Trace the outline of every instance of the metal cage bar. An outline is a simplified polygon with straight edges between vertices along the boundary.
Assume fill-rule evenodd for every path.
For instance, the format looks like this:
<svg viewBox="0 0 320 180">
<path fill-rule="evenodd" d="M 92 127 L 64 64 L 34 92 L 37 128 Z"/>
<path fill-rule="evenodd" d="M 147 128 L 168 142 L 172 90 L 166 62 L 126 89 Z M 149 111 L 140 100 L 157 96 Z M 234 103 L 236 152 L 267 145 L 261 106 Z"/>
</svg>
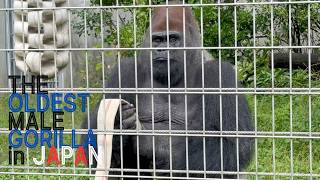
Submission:
<svg viewBox="0 0 320 180">
<path fill-rule="evenodd" d="M 56 71 L 49 87 L 43 88 L 49 92 L 72 93 L 91 93 L 95 98 L 86 98 L 86 113 L 72 112 L 66 121 L 70 124 L 63 130 L 66 136 L 72 136 L 72 129 L 76 129 L 78 135 L 85 135 L 90 127 L 94 116 L 90 113 L 97 98 L 106 98 L 109 93 L 121 99 L 130 93 L 134 98 L 136 124 L 142 115 L 138 112 L 145 107 L 140 107 L 142 95 L 150 97 L 151 129 L 124 129 L 123 124 L 123 112 L 119 110 L 119 129 L 101 131 L 93 129 L 94 134 L 113 135 L 119 137 L 120 168 L 102 169 L 112 173 L 105 176 L 117 178 L 176 179 L 209 179 L 213 174 L 225 178 L 233 175 L 239 179 L 243 178 L 254 179 L 266 178 L 279 179 L 285 178 L 296 179 L 320 179 L 319 161 L 320 153 L 316 148 L 320 140 L 318 113 L 320 99 L 314 97 L 320 96 L 320 85 L 312 85 L 320 79 L 312 69 L 312 61 L 311 54 L 320 49 L 320 39 L 313 39 L 318 31 L 312 28 L 318 17 L 313 17 L 313 7 L 318 5 L 320 10 L 320 0 L 286 1 L 239 1 L 235 0 L 228 2 L 221 0 L 209 3 L 204 0 L 191 4 L 184 0 L 179 4 L 171 4 L 168 0 L 156 5 L 152 0 L 144 1 L 132 0 L 132 4 L 123 4 L 123 1 L 116 0 L 113 5 L 106 5 L 104 0 L 93 1 L 83 0 L 79 6 L 72 0 L 67 0 L 67 7 L 49 7 L 39 8 L 42 1 L 36 1 L 37 7 L 14 8 L 9 0 L 5 0 L 5 7 L 0 8 L 0 13 L 5 15 L 5 45 L 0 51 L 6 54 L 8 75 L 17 74 L 29 77 L 29 74 L 16 70 L 14 63 L 14 53 L 18 51 L 54 51 L 54 68 L 58 69 L 57 52 L 68 51 L 69 65 L 64 73 Z M 43 10 L 53 11 L 63 9 L 68 10 L 68 46 L 61 48 L 41 48 L 34 49 L 14 47 L 13 12 L 18 11 L 38 11 L 38 15 Z M 0 162 L 0 179 L 25 177 L 31 179 L 41 176 L 42 180 L 51 177 L 62 179 L 67 178 L 74 179 L 81 177 L 90 179 L 96 177 L 93 172 L 100 169 L 90 165 L 86 167 L 76 167 L 75 164 L 55 167 L 34 165 L 31 158 L 35 153 L 27 147 L 26 152 L 26 165 L 10 165 Z M 183 45 L 179 47 L 170 47 L 170 7 L 182 7 L 183 19 Z M 153 51 L 157 50 L 166 51 L 167 60 L 168 87 L 158 88 L 154 83 Z M 166 47 L 153 47 L 153 8 L 165 7 Z M 187 52 L 192 50 L 201 51 L 201 87 L 188 87 Z M 171 86 L 170 51 L 183 51 L 183 87 L 177 88 Z M 297 87 L 295 73 L 299 73 L 293 67 L 293 52 L 304 49 L 308 55 L 307 76 L 307 83 Z M 199 25 L 200 45 L 189 47 L 187 43 L 187 21 L 186 12 L 189 7 L 198 12 L 197 16 Z M 217 105 L 219 111 L 217 131 L 207 130 L 206 95 L 216 95 L 218 100 Z M 305 27 L 304 41 L 297 46 L 294 39 L 295 8 L 306 5 Z M 224 95 L 235 95 L 235 129 L 226 131 L 224 125 Z M 137 73 L 142 70 L 138 68 L 139 53 L 144 51 L 148 52 L 150 67 L 150 87 L 141 87 Z M 134 63 L 134 88 L 123 87 L 122 64 L 126 52 L 131 52 Z M 243 95 L 247 96 L 250 108 L 252 122 L 254 131 L 244 131 L 239 124 L 241 107 L 238 99 Z M 224 54 L 228 50 L 233 56 L 231 60 L 234 64 L 235 87 L 223 87 L 223 72 Z M 156 126 L 157 108 L 156 99 L 161 94 L 168 102 L 168 129 L 160 129 Z M 190 128 L 190 100 L 192 95 L 199 95 L 202 109 L 198 113 L 201 118 L 202 127 L 196 130 Z M 241 169 L 240 138 L 253 138 L 253 155 L 247 169 Z M 275 65 L 275 54 L 280 51 L 289 51 L 289 66 L 286 71 L 286 85 L 278 85 L 278 78 L 285 76 L 285 72 L 281 76 Z M 136 168 L 125 168 L 125 140 L 126 136 L 135 137 Z M 225 171 L 225 138 L 235 139 L 234 148 L 236 152 L 234 171 Z M 242 87 L 238 80 L 240 80 L 243 60 L 241 52 L 246 51 L 252 53 L 246 57 L 250 59 L 252 81 L 250 85 Z M 211 170 L 207 153 L 211 151 L 206 143 L 209 138 L 218 138 L 219 170 Z M 162 138 L 168 140 L 168 169 L 157 168 L 158 154 L 158 141 Z M 174 96 L 183 95 L 183 127 L 178 130 L 174 128 Z M 215 53 L 220 77 L 205 77 L 206 52 Z M 190 141 L 196 138 L 201 139 L 199 150 L 202 154 L 201 166 L 198 170 L 192 169 L 192 160 Z M 261 52 L 267 52 L 271 68 L 263 71 L 268 74 L 270 86 L 259 86 L 261 62 L 267 58 L 261 56 Z M 242 19 L 241 14 L 245 8 L 251 34 L 246 45 L 239 43 Z M 143 162 L 143 137 L 150 137 L 152 166 L 147 169 L 140 167 Z M 175 169 L 175 138 L 184 139 L 181 147 L 185 161 L 185 169 Z M 260 41 L 259 16 L 262 7 L 266 7 L 266 27 L 268 34 L 263 45 Z M 143 47 L 141 42 L 140 27 L 141 10 L 145 10 L 144 19 L 150 27 L 144 34 L 149 40 L 149 46 Z M 118 88 L 106 87 L 111 63 L 115 63 L 114 69 L 118 71 Z M 214 46 L 207 42 L 207 26 L 214 26 L 217 38 Z M 282 19 L 287 25 L 285 30 L 279 28 L 276 14 L 280 7 L 286 7 Z M 223 26 L 225 16 L 224 11 L 228 8 L 232 9 L 230 30 Z M 4 98 L 11 93 L 12 85 L 9 83 L 0 87 L 0 98 Z M 82 21 L 83 37 L 75 37 L 77 28 L 72 26 L 77 20 Z M 0 138 L 6 138 L 10 131 L 5 123 L 0 123 Z M 207 87 L 206 78 L 217 78 L 217 87 Z M 277 38 L 279 30 L 286 34 L 287 42 L 280 44 Z M 214 9 L 215 20 L 208 20 L 205 13 L 208 8 Z M 226 45 L 224 31 L 230 31 L 231 45 Z M 80 117 L 87 117 L 87 129 L 82 129 Z M 41 25 L 38 21 L 37 33 L 40 40 Z M 130 35 L 122 33 L 124 27 L 129 29 Z M 104 24 L 109 20 L 114 27 L 108 27 Z M 130 45 L 122 43 L 126 37 L 130 41 Z M 24 115 L 26 125 L 30 113 Z M 287 166 L 282 169 L 278 167 L 286 162 Z M 53 27 L 55 27 L 55 13 L 53 13 Z M 70 77 L 70 85 L 63 81 Z M 98 85 L 91 79 L 98 78 Z M 93 23 L 98 23 L 97 27 L 91 28 Z M 83 84 L 75 83 L 76 78 Z M 22 92 L 22 88 L 18 87 L 17 92 Z M 91 35 L 91 31 L 95 31 L 96 36 Z M 0 109 L 0 114 L 8 112 Z M 133 23 L 125 26 L 126 21 Z M 298 165 L 301 158 L 305 161 Z M 74 12 L 83 12 L 82 16 Z M 93 19 L 90 13 L 96 13 Z M 14 158 L 12 149 L 10 158 Z M 54 47 L 57 39 L 53 38 Z M 268 106 L 268 111 L 261 106 Z M 303 106 L 295 107 L 302 102 Z M 180 177 L 175 174 L 186 174 Z M 42 65 L 40 60 L 40 76 Z M 41 108 L 45 105 L 41 100 Z M 202 178 L 194 178 L 197 174 Z M 53 30 L 54 38 L 57 32 Z M 112 44 L 108 38 L 113 38 Z M 81 67 L 76 64 L 84 63 Z M 7 141 L 0 144 L 7 145 Z M 96 65 L 95 58 L 99 61 Z M 287 102 L 281 104 L 281 100 Z M 27 133 L 23 129 L 22 134 Z M 23 33 L 23 44 L 25 38 Z M 58 156 L 60 151 L 58 146 Z"/>
</svg>

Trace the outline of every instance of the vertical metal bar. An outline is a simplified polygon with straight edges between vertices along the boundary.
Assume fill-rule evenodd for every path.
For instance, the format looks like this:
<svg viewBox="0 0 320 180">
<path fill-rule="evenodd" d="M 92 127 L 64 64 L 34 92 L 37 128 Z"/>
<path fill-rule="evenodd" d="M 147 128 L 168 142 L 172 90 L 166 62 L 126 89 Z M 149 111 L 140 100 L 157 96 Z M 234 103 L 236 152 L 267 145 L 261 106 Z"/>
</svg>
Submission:
<svg viewBox="0 0 320 180">
<path fill-rule="evenodd" d="M 289 52 L 289 74 L 290 94 L 289 98 L 290 98 L 289 102 L 290 110 L 290 136 L 292 136 L 293 126 L 293 111 L 292 106 L 293 102 L 292 98 L 292 50 L 290 47 Z M 293 180 L 294 167 L 293 158 L 293 141 L 294 140 L 290 139 L 290 164 L 291 180 Z M 288 18 L 289 24 L 288 22 L 289 26 L 288 28 L 289 30 L 289 46 L 292 46 L 292 33 L 291 29 L 292 25 L 292 15 L 291 8 L 292 8 L 291 4 L 288 5 L 289 9 L 289 20 Z M 291 0 L 288 1 L 291 2 Z"/>
<path fill-rule="evenodd" d="M 84 26 L 85 36 L 85 50 L 86 48 L 85 55 L 85 59 L 86 63 L 85 61 L 86 69 L 86 85 L 87 93 L 89 90 L 89 75 L 87 74 L 89 74 L 88 70 L 89 72 L 88 63 L 88 50 L 87 52 L 88 44 L 88 39 L 87 35 L 88 37 L 87 30 L 87 9 L 85 9 L 84 12 L 84 24 L 85 28 Z M 88 126 L 86 127 L 90 127 L 90 99 L 91 98 L 87 97 L 87 108 L 88 112 L 87 114 L 88 122 Z M 82 1 L 84 2 L 84 7 L 88 6 L 86 4 L 86 0 Z M 89 174 L 91 174 L 91 166 L 89 166 Z"/>
<path fill-rule="evenodd" d="M 27 147 L 26 149 L 27 153 L 26 151 L 27 161 L 27 173 L 29 173 L 30 172 L 29 167 L 30 167 L 29 156 L 29 148 Z M 24 31 L 25 19 L 25 15 L 27 14 L 28 10 L 24 10 L 21 16 L 22 16 L 22 28 Z M 26 61 L 26 57 L 25 52 L 27 51 L 24 51 L 24 58 L 25 72 L 24 70 L 23 74 L 26 78 L 27 80 L 26 74 L 27 76 L 27 68 Z M 26 49 L 25 44 L 25 40 L 26 42 L 25 37 L 26 39 L 24 32 L 22 37 L 23 39 L 23 49 Z M 27 125 L 27 122 L 28 112 L 25 112 L 25 122 Z M 29 180 L 29 176 L 28 174 L 27 179 Z M 22 0 L 21 1 L 21 3 L 23 3 Z M 21 74 L 22 76 L 22 73 Z"/>
<path fill-rule="evenodd" d="M 14 152 L 12 147 L 11 152 L 11 168 L 12 172 L 15 172 L 14 165 Z M 6 5 L 5 7 L 7 8 L 12 7 L 9 0 L 8 0 Z M 24 44 L 24 34 L 23 32 L 22 37 L 23 48 L 25 47 Z M 23 53 L 24 53 L 23 57 L 24 59 L 23 59 L 25 63 L 25 50 Z M 15 11 L 11 11 L 11 12 L 13 15 L 14 16 L 18 16 L 13 12 Z M 24 29 L 24 23 L 23 23 L 22 24 L 22 29 Z M 24 15 L 20 15 L 22 16 L 22 22 L 23 22 L 23 16 Z M 16 52 L 13 52 L 12 55 L 15 56 L 14 53 Z M 13 180 L 15 179 L 13 175 L 12 178 Z M 22 0 L 21 3 L 23 3 Z M 8 83 L 10 84 L 9 81 Z"/>
<path fill-rule="evenodd" d="M 39 41 L 38 47 L 39 49 L 41 48 L 40 43 L 41 45 L 40 38 L 40 28 L 41 30 L 40 25 L 40 21 L 39 23 L 40 19 L 40 14 L 39 12 L 41 11 L 37 11 L 37 15 L 39 19 L 38 18 L 37 27 L 37 34 Z M 42 68 L 41 63 L 42 65 L 41 60 L 43 59 L 40 59 L 39 64 L 40 70 L 39 68 L 40 74 L 41 75 L 42 73 Z M 41 8 L 40 5 L 39 1 L 37 1 L 37 7 L 40 8 Z M 54 11 L 53 14 L 53 23 L 55 26 L 54 15 Z M 54 40 L 54 44 L 55 42 L 55 37 L 53 38 Z M 53 27 L 55 27 L 54 25 Z M 55 67 L 56 69 L 56 66 Z"/>
<path fill-rule="evenodd" d="M 273 48 L 274 44 L 274 17 L 273 4 L 270 4 L 271 25 L 271 45 Z M 272 138 L 272 155 L 273 173 L 273 179 L 275 180 L 276 178 L 276 172 L 275 151 L 275 138 Z M 274 137 L 275 131 L 275 110 L 274 105 L 275 107 L 275 101 L 274 94 L 272 94 L 272 134 Z M 274 49 L 271 49 L 271 70 L 272 88 L 272 92 L 274 92 Z M 270 0 L 270 2 L 273 2 L 273 0 Z"/>
<path fill-rule="evenodd" d="M 56 9 L 54 9 L 53 11 L 52 9 L 53 20 L 52 25 L 54 29 L 53 32 L 53 38 L 54 54 L 54 58 L 55 78 L 54 76 L 55 82 L 55 89 L 57 92 L 59 84 L 58 83 L 57 66 L 57 52 L 58 54 L 56 43 L 56 29 L 57 31 L 56 24 L 56 20 L 55 15 Z M 60 156 L 60 143 L 57 148 L 57 152 L 59 158 Z M 58 174 L 60 175 L 61 173 L 60 165 L 58 165 Z M 87 40 L 87 35 L 86 26 L 85 24 L 85 33 L 85 34 Z M 60 176 L 57 178 L 60 180 L 61 178 L 61 176 Z M 87 53 L 86 55 L 86 63 L 87 61 Z M 56 107 L 58 108 L 59 106 L 57 103 Z M 56 8 L 54 0 L 53 3 Z M 85 17 L 85 22 L 86 24 L 86 15 Z M 41 65 L 40 67 L 40 74 L 41 72 Z M 86 49 L 87 47 L 87 42 L 86 44 Z M 36 2 L 39 3 L 39 2 L 40 1 Z M 88 69 L 87 70 L 88 72 Z"/>
<path fill-rule="evenodd" d="M 186 149 L 186 171 L 187 179 L 189 176 L 189 149 L 188 142 L 188 138 L 186 135 L 185 139 Z M 183 6 L 183 46 L 185 49 L 186 45 L 186 17 L 185 7 Z M 185 92 L 187 92 L 188 87 L 187 78 L 187 71 L 186 56 L 186 52 L 184 49 L 183 53 L 184 57 L 184 80 Z M 185 103 L 185 129 L 187 132 L 188 128 L 188 115 L 187 111 L 188 107 L 188 99 L 187 94 L 185 94 L 184 98 L 185 100 L 184 105 Z M 183 4 L 184 6 L 185 2 L 185 1 L 183 0 Z"/>
<path fill-rule="evenodd" d="M 100 8 L 99 6 L 100 14 L 100 29 L 101 33 L 100 31 L 101 41 L 101 47 L 104 48 L 104 34 L 103 17 L 103 12 L 104 14 L 103 10 L 102 5 L 103 7 L 103 2 L 104 1 L 100 0 Z M 105 60 L 104 51 L 101 51 L 101 56 L 102 72 L 102 78 L 103 83 L 102 85 L 104 94 L 103 92 L 103 99 L 107 98 L 106 97 L 105 90 Z M 105 172 L 110 172 L 110 169 L 107 168 L 107 166 L 105 166 Z M 98 124 L 97 125 L 98 127 Z"/>
<path fill-rule="evenodd" d="M 156 175 L 155 158 L 155 139 L 154 132 L 155 128 L 154 123 L 155 125 L 154 112 L 154 93 L 152 93 L 151 96 L 151 101 L 152 107 L 151 105 L 152 121 L 152 151 L 153 173 L 154 177 Z M 149 9 L 149 16 L 150 28 L 149 35 L 150 43 L 150 47 L 153 47 L 152 42 L 152 12 L 150 7 Z M 154 91 L 153 88 L 154 88 L 153 73 L 153 66 L 152 55 L 152 51 L 150 51 L 150 63 L 151 69 L 150 73 L 151 79 L 151 86 L 152 92 Z M 153 5 L 152 4 L 152 0 L 149 0 L 149 6 Z"/>
<path fill-rule="evenodd" d="M 105 85 L 106 87 L 105 80 L 105 60 L 104 51 L 101 51 L 102 71 L 102 79 L 103 83 L 102 81 L 103 93 L 104 91 L 103 95 L 104 100 L 105 98 Z M 103 16 L 104 12 L 102 11 L 105 10 L 101 7 L 100 8 L 100 25 L 101 33 L 100 31 L 101 41 L 101 48 L 104 48 L 104 31 L 103 20 L 104 22 Z M 103 1 L 101 0 L 100 0 L 100 6 L 104 6 L 103 5 Z"/>
<path fill-rule="evenodd" d="M 308 96 L 308 113 L 309 131 L 309 136 L 312 137 L 312 99 L 310 93 Z M 312 140 L 310 137 L 309 142 L 309 170 L 310 175 L 309 179 L 313 180 L 312 172 L 313 174 L 313 161 L 312 144 Z M 309 4 L 308 2 L 308 47 L 312 46 L 311 45 L 311 9 L 310 0 L 308 0 Z M 309 87 L 309 94 L 311 91 L 312 86 L 311 79 L 311 55 L 312 49 L 310 48 L 308 48 L 308 77 L 309 83 L 308 81 Z"/>
<path fill-rule="evenodd" d="M 254 122 L 255 136 L 257 136 L 258 129 L 257 116 L 257 94 L 256 96 L 257 88 L 257 73 L 256 69 L 257 67 L 256 53 L 256 49 L 253 49 L 254 68 L 254 90 L 255 94 L 254 95 Z M 253 6 L 253 46 L 256 47 L 256 6 Z M 258 142 L 257 138 L 254 139 L 255 145 L 255 176 L 257 180 L 258 178 Z M 255 2 L 255 0 L 252 1 Z"/>
<path fill-rule="evenodd" d="M 125 176 L 124 175 L 123 166 L 123 131 L 122 120 L 123 122 L 122 115 L 122 103 L 120 103 L 120 110 L 121 108 L 119 115 L 120 113 L 120 151 L 121 169 L 121 177 Z M 122 80 L 121 82 L 121 55 L 119 50 L 117 53 L 118 66 L 119 78 L 119 90 L 120 94 L 119 95 L 119 99 L 122 99 L 121 88 L 122 87 L 121 84 Z M 116 15 L 117 39 L 117 46 L 119 49 L 121 45 L 120 42 L 120 32 L 119 15 L 119 10 L 117 7 L 116 11 Z M 119 0 L 116 0 L 116 5 L 119 6 Z"/>
<path fill-rule="evenodd" d="M 58 79 L 57 70 L 56 72 L 57 66 L 57 52 L 58 54 L 56 43 L 56 30 L 57 30 L 55 22 L 55 14 L 56 10 L 54 10 L 56 9 L 52 10 L 53 20 L 52 25 L 54 29 L 53 32 L 53 37 L 54 53 L 54 62 L 55 74 L 54 72 L 55 76 L 54 78 L 55 80 L 55 85 L 56 91 L 59 86 L 58 81 L 59 83 Z M 85 32 L 86 40 L 87 38 L 86 23 L 85 25 Z M 53 3 L 55 8 L 56 8 L 55 3 L 54 1 Z M 85 17 L 85 22 L 86 20 L 86 15 Z M 60 170 L 59 168 L 59 172 L 60 174 Z M 87 56 L 86 59 L 87 61 Z M 59 153 L 58 154 L 59 156 Z M 60 177 L 59 178 L 60 180 Z"/>
<path fill-rule="evenodd" d="M 140 175 L 140 160 L 139 153 L 140 155 L 139 140 L 139 135 L 136 136 L 137 155 L 137 172 L 138 178 Z M 133 8 L 133 19 L 134 37 L 134 48 L 137 48 L 137 41 L 136 32 L 137 34 L 136 25 L 136 8 Z M 138 91 L 138 80 L 137 73 L 138 75 L 137 62 L 137 52 L 135 49 L 134 53 L 135 69 L 135 82 L 136 92 L 139 92 Z M 139 121 L 139 106 L 138 95 L 137 93 L 135 94 L 136 102 L 136 120 Z M 133 5 L 135 6 L 137 1 L 133 0 Z M 139 131 L 138 126 L 136 126 L 137 130 L 137 134 L 139 134 Z M 137 125 L 140 122 L 136 122 Z"/>
<path fill-rule="evenodd" d="M 40 30 L 41 32 L 40 23 L 40 18 L 39 20 L 38 18 L 37 26 L 38 26 L 37 32 L 38 36 L 39 43 L 38 46 L 39 50 L 41 48 L 40 45 L 41 44 L 40 39 Z M 40 74 L 41 75 L 42 73 L 42 67 L 41 63 L 42 59 L 40 59 L 39 64 L 40 70 L 39 68 Z M 42 98 L 41 101 L 41 106 L 43 109 L 44 102 Z M 37 2 L 37 7 L 39 7 L 40 9 L 40 4 L 38 0 Z M 38 10 L 37 13 L 37 15 L 39 19 L 40 17 L 40 14 Z M 43 164 L 43 171 L 45 171 L 45 164 Z M 44 179 L 44 176 L 41 176 L 41 179 Z M 52 38 L 55 39 L 55 38 L 56 37 Z M 53 22 L 54 24 L 54 21 Z"/>
<path fill-rule="evenodd" d="M 71 90 L 73 93 L 73 67 L 72 62 L 73 64 L 72 57 L 72 51 L 68 51 L 69 63 L 70 69 L 70 78 L 71 76 L 70 85 Z M 72 32 L 71 23 L 71 13 L 69 8 L 68 11 L 68 23 L 69 29 L 68 33 L 69 39 L 69 48 L 72 49 L 72 41 L 71 30 Z M 75 119 L 75 114 L 73 111 L 71 114 L 72 124 L 72 128 L 75 128 L 75 124 L 74 117 Z M 75 163 L 73 163 L 73 172 L 75 175 L 76 171 Z M 67 6 L 70 7 L 70 0 L 67 1 Z M 73 162 L 76 162 L 75 161 L 75 156 L 73 156 Z M 90 119 L 88 119 L 89 125 L 90 123 Z M 90 170 L 91 166 L 89 163 L 89 168 Z M 72 101 L 73 102 L 74 102 L 73 98 Z M 88 129 L 90 128 L 88 125 Z M 72 178 L 75 179 L 75 177 Z"/>
<path fill-rule="evenodd" d="M 11 42 L 10 44 L 11 37 L 10 39 L 11 35 L 12 31 L 10 31 L 11 23 L 13 21 L 10 21 L 10 16 L 9 16 L 11 12 L 7 10 L 3 13 L 5 13 L 4 21 L 5 25 L 5 29 L 4 27 L 5 33 L 4 37 L 5 41 L 5 48 L 8 49 L 12 49 Z M 11 52 L 10 51 L 6 51 L 5 53 L 7 65 L 7 71 L 8 75 L 12 75 L 11 66 L 11 60 L 10 56 Z M 11 8 L 9 3 L 8 0 L 5 0 L 3 4 L 1 5 L 4 5 L 4 8 Z M 11 88 L 11 85 L 10 81 L 7 81 L 7 87 Z M 10 36 L 5 36 L 9 34 L 10 34 Z"/>
<path fill-rule="evenodd" d="M 9 9 L 8 19 L 8 23 L 10 24 L 8 28 L 8 34 L 10 34 L 9 42 L 9 46 L 12 49 L 14 49 L 14 38 L 13 21 L 13 16 L 14 14 L 12 10 L 10 11 Z M 15 60 L 14 55 L 14 51 L 11 51 L 10 53 L 9 51 L 10 61 L 9 65 L 10 64 L 9 68 L 11 73 L 9 74 L 16 74 L 15 70 L 14 61 Z M 9 0 L 6 0 L 7 4 L 6 7 L 12 8 L 13 6 L 13 2 Z M 9 85 L 10 84 L 9 82 L 8 80 Z M 11 85 L 9 87 L 10 89 Z"/>
<path fill-rule="evenodd" d="M 166 6 L 167 4 L 166 11 L 166 24 L 167 42 L 167 48 L 170 48 L 170 43 L 169 33 L 170 29 L 169 24 L 169 7 L 168 9 L 169 2 L 170 1 L 166 0 Z M 168 101 L 169 125 L 169 131 L 171 135 L 172 126 L 171 109 L 171 95 L 169 92 L 168 97 Z M 171 77 L 170 68 L 170 61 L 171 63 L 170 56 L 170 50 L 168 50 L 167 52 L 168 62 L 167 60 L 168 68 L 168 90 L 170 93 L 171 85 L 171 80 L 170 75 Z M 173 137 L 169 136 L 169 157 L 170 173 L 171 178 L 172 176 L 172 138 Z"/>
<path fill-rule="evenodd" d="M 203 131 L 203 135 L 205 134 L 206 128 L 206 124 L 205 107 L 205 99 L 204 90 L 205 84 L 204 67 L 204 51 L 202 48 L 201 53 L 201 65 L 202 83 L 202 107 Z M 203 163 L 204 179 L 208 178 L 207 177 L 206 168 L 207 170 L 206 163 L 206 139 L 204 135 L 203 137 Z M 203 6 L 201 6 L 200 9 L 200 25 L 201 43 L 201 47 L 204 47 L 204 40 L 203 19 Z M 200 0 L 200 4 L 203 5 L 203 0 Z"/>
<path fill-rule="evenodd" d="M 88 37 L 87 32 L 87 8 L 84 12 L 84 24 L 85 28 L 84 26 L 85 34 L 85 47 L 86 51 L 85 51 L 86 71 L 86 87 L 88 91 L 89 89 L 89 77 L 88 73 L 89 75 L 88 68 L 88 39 L 87 35 Z M 84 0 L 84 5 L 86 8 L 86 0 Z"/>
<path fill-rule="evenodd" d="M 235 50 L 235 84 L 236 92 L 238 92 L 237 73 L 238 69 L 237 51 L 238 53 L 237 44 L 237 6 L 234 6 L 234 45 L 236 49 Z M 237 177 L 238 179 L 240 178 L 239 171 L 240 171 L 239 164 L 239 138 L 237 137 L 236 140 L 236 155 L 237 173 Z M 239 135 L 238 132 L 239 121 L 238 118 L 238 95 L 235 96 L 236 108 L 236 135 L 238 136 Z M 237 0 L 234 0 L 234 3 L 237 3 Z"/>
<path fill-rule="evenodd" d="M 222 138 L 223 130 L 223 123 L 222 114 L 223 116 L 222 109 L 222 78 L 221 61 L 221 49 L 220 49 L 219 50 L 219 93 L 220 91 L 219 98 L 219 104 L 220 122 L 220 131 L 221 135 L 220 142 L 220 154 L 221 162 L 220 166 L 221 170 L 221 178 L 223 178 L 224 167 L 223 156 L 223 136 Z M 218 6 L 218 45 L 219 49 L 221 46 L 221 6 Z M 220 0 L 218 0 L 218 4 L 220 4 Z"/>
</svg>

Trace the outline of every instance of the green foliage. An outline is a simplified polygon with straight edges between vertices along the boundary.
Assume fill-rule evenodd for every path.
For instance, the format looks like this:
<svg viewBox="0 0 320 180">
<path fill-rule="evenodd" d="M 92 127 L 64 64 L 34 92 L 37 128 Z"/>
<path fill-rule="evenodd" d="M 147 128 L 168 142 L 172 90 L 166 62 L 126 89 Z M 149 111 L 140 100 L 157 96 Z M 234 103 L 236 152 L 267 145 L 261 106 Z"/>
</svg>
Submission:
<svg viewBox="0 0 320 180">
<path fill-rule="evenodd" d="M 319 13 L 320 7 L 320 3 L 313 3 L 309 5 L 307 4 L 299 4 L 268 6 L 259 6 L 257 18 L 257 31 L 268 38 L 270 44 L 271 42 L 271 12 L 273 12 L 273 18 L 274 26 L 273 30 L 274 34 L 274 45 L 290 45 L 297 46 L 308 45 L 308 13 L 310 13 L 310 24 L 311 42 L 319 45 L 320 21 Z M 295 52 L 303 52 L 303 50 L 301 49 L 296 48 L 292 50 Z M 291 16 L 289 15 L 291 11 Z M 291 31 L 291 36 L 290 33 L 290 29 Z"/>
<path fill-rule="evenodd" d="M 298 46 L 308 46 L 308 14 L 310 14 L 310 43 L 314 45 L 319 45 L 320 33 L 320 19 L 319 15 L 320 9 L 320 4 L 314 3 L 309 5 L 307 4 L 277 5 L 273 6 L 269 5 L 259 5 L 256 9 L 256 32 L 258 40 L 256 46 L 272 46 L 270 45 L 279 46 L 287 45 Z M 290 78 L 291 78 L 293 88 L 294 87 L 309 87 L 309 74 L 307 69 L 292 70 L 291 77 L 289 69 L 274 69 L 273 75 L 274 79 L 272 77 L 271 67 L 270 69 L 269 64 L 271 55 L 271 51 L 260 49 L 256 49 L 256 74 L 254 74 L 254 63 L 253 50 L 249 50 L 243 54 L 241 63 L 239 63 L 240 68 L 238 68 L 240 72 L 239 79 L 248 86 L 254 87 L 254 80 L 255 78 L 257 87 L 271 87 L 273 81 L 275 87 L 290 87 Z M 319 77 L 317 72 L 312 72 L 310 79 L 311 81 L 311 86 L 315 87 L 319 87 L 319 82 L 318 84 Z M 308 52 L 307 49 L 297 48 L 293 48 L 292 51 L 297 53 Z M 319 53 L 318 49 L 312 49 L 312 53 Z M 278 52 L 288 51 L 283 49 L 282 51 L 274 50 L 275 53 Z M 273 30 L 272 32 L 271 23 L 273 21 Z M 292 29 L 290 34 L 289 27 Z M 271 18 L 271 14 L 273 14 L 273 19 Z M 273 42 L 271 41 L 273 33 Z M 252 45 L 253 41 L 248 43 Z M 289 15 L 291 11 L 291 16 Z"/>
<path fill-rule="evenodd" d="M 203 39 L 205 48 L 206 47 L 224 47 L 247 46 L 248 40 L 252 37 L 253 31 L 252 17 L 251 12 L 247 10 L 243 7 L 237 7 L 235 8 L 232 6 L 223 7 L 223 8 L 216 6 L 207 6 L 209 7 L 198 8 L 194 8 L 194 12 L 198 22 L 201 22 L 201 17 L 203 21 L 203 37 L 207 37 Z M 221 53 L 221 58 L 234 62 L 235 54 L 234 50 L 222 50 Z M 214 57 L 219 58 L 219 52 L 212 50 L 210 52 Z M 241 54 L 243 52 L 237 52 L 237 55 Z M 219 24 L 219 18 L 220 20 L 220 27 Z M 209 2 L 203 2 L 208 4 Z M 236 16 L 234 15 L 236 10 Z M 203 16 L 200 16 L 202 12 Z M 234 25 L 237 24 L 237 26 Z"/>
</svg>

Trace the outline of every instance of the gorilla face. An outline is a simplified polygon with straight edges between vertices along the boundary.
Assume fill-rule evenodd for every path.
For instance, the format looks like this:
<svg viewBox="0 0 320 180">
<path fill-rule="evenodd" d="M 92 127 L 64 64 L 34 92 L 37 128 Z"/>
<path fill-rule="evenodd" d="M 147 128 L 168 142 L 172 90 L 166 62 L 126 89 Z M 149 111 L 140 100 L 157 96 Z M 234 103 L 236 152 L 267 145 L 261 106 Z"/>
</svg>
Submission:
<svg viewBox="0 0 320 180">
<path fill-rule="evenodd" d="M 180 47 L 200 47 L 200 36 L 197 23 L 192 13 L 191 8 L 171 7 L 159 7 L 154 10 L 154 14 L 152 18 L 152 25 L 147 29 L 143 47 L 147 47 L 160 48 L 156 50 L 152 50 L 153 76 L 153 80 L 154 80 L 162 85 L 168 86 L 168 75 L 170 72 L 170 87 L 182 87 L 184 83 L 183 79 L 184 77 L 184 61 L 186 61 L 186 72 L 188 76 L 196 63 L 202 63 L 196 61 L 201 55 L 201 51 L 188 49 L 189 50 L 181 50 L 173 49 L 167 50 L 167 47 L 171 48 Z M 140 64 L 149 70 L 150 68 L 150 51 L 140 51 Z M 184 52 L 186 53 L 186 57 L 184 56 Z M 171 66 L 169 70 L 168 64 Z M 151 37 L 149 36 L 151 30 Z"/>
<path fill-rule="evenodd" d="M 168 63 L 170 63 L 170 85 L 172 86 L 176 85 L 181 81 L 183 77 L 183 73 L 184 57 L 183 50 L 166 50 L 160 48 L 174 47 L 182 47 L 183 43 L 183 38 L 182 33 L 174 31 L 164 32 L 154 32 L 152 35 L 152 47 L 161 49 L 154 50 L 152 53 L 153 69 L 153 73 L 155 80 L 156 80 L 163 84 L 168 84 Z"/>
</svg>

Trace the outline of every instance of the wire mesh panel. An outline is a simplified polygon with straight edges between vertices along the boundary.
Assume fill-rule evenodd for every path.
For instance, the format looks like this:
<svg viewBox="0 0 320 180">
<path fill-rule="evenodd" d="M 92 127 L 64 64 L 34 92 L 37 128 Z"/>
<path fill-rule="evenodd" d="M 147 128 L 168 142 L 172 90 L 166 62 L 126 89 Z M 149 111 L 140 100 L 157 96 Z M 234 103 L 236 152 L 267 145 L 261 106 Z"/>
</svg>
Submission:
<svg viewBox="0 0 320 180">
<path fill-rule="evenodd" d="M 0 6 L 0 20 L 3 25 L 0 36 L 0 50 L 2 79 L 0 83 L 0 138 L 0 179 L 223 179 L 320 179 L 320 73 L 320 1 L 314 0 L 295 1 L 235 0 L 182 0 L 178 1 L 158 0 L 20 0 L 11 1 L 6 0 Z M 99 107 L 101 99 L 116 99 L 114 124 L 107 131 L 98 119 L 110 115 L 110 104 Z M 100 137 L 108 137 L 108 142 L 99 142 Z M 106 143 L 104 149 L 97 145 Z"/>
</svg>

